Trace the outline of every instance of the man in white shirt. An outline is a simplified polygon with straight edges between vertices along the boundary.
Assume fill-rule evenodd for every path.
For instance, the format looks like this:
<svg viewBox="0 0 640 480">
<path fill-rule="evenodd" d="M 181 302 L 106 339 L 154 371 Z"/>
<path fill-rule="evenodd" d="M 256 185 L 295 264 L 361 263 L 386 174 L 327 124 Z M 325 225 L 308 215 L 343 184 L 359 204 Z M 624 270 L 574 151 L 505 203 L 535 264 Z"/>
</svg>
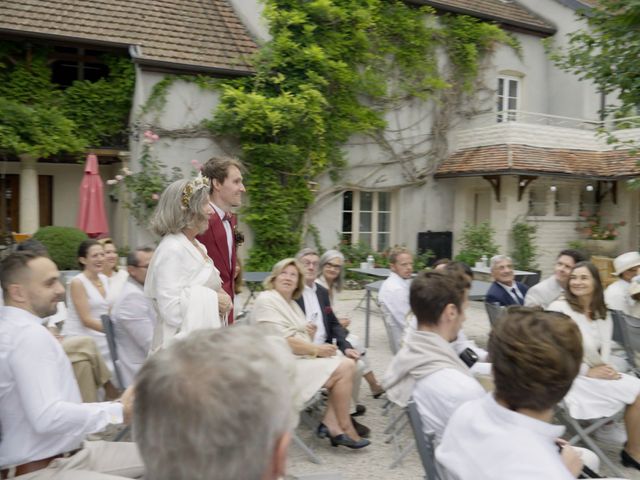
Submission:
<svg viewBox="0 0 640 480">
<path fill-rule="evenodd" d="M 539 306 L 545 309 L 563 293 L 568 283 L 570 273 L 576 263 L 587 260 L 587 258 L 582 252 L 572 249 L 561 250 L 558 256 L 554 268 L 554 274 L 546 279 L 533 286 L 527 291 L 523 305 L 530 307 Z"/>
<path fill-rule="evenodd" d="M 146 359 L 151 343 L 156 322 L 156 314 L 151 300 L 145 296 L 143 288 L 149 264 L 154 251 L 150 246 L 137 249 L 129 254 L 127 260 L 129 276 L 111 311 L 111 315 L 114 326 L 115 343 L 117 347 L 119 367 L 125 387 L 133 384 L 134 377 Z"/>
<path fill-rule="evenodd" d="M 461 405 L 450 419 L 436 453 L 437 461 L 458 480 L 571 480 L 579 475 L 583 466 L 576 450 L 557 441 L 566 428 L 551 423 L 556 405 L 567 393 L 579 371 L 583 355 L 581 335 L 576 324 L 563 315 L 563 321 L 558 321 L 558 314 L 527 309 L 519 309 L 509 312 L 507 317 L 493 327 L 489 343 L 489 354 L 493 362 L 495 392 Z M 540 357 L 545 359 L 544 365 L 540 363 Z"/>
<path fill-rule="evenodd" d="M 410 293 L 410 305 L 417 319 L 417 330 L 411 329 L 406 336 L 405 343 L 393 359 L 385 375 L 383 382 L 388 398 L 401 406 L 405 406 L 412 395 L 422 419 L 425 434 L 434 433 L 438 441 L 452 413 L 464 402 L 484 395 L 485 391 L 473 377 L 468 367 L 461 360 L 451 344 L 457 337 L 465 317 L 464 311 L 466 302 L 462 286 L 449 275 L 439 272 L 422 272 L 412 282 Z"/>
<path fill-rule="evenodd" d="M 640 261 L 640 253 L 633 251 L 622 254 L 614 259 L 614 275 L 618 277 L 618 280 L 607 287 L 604 293 L 605 302 L 608 309 L 621 311 L 630 315 L 634 302 L 631 298 L 629 290 L 631 284 L 631 280 L 639 273 Z"/>
<path fill-rule="evenodd" d="M 378 300 L 388 311 L 392 318 L 397 334 L 396 338 L 402 338 L 405 329 L 407 325 L 407 316 L 411 310 L 409 302 L 409 291 L 413 270 L 413 257 L 409 250 L 403 247 L 394 247 L 389 254 L 389 264 L 391 272 L 389 276 L 381 285 L 378 295 Z"/>
<path fill-rule="evenodd" d="M 494 280 L 489 289 L 485 298 L 485 302 L 503 306 L 516 305 L 523 305 L 525 296 L 529 287 L 515 280 L 515 276 L 512 259 L 505 255 L 496 255 L 491 258 L 490 263 L 491 274 Z"/>
<path fill-rule="evenodd" d="M 0 309 L 0 422 L 3 432 L 3 440 L 0 444 L 0 466 L 2 478 L 31 474 L 29 478 L 45 479 L 54 478 L 58 479 L 83 478 L 90 479 L 137 478 L 143 474 L 142 463 L 134 443 L 83 442 L 88 434 L 101 431 L 108 425 L 129 422 L 133 399 L 132 390 L 125 391 L 120 402 L 82 403 L 71 365 L 60 343 L 50 334 L 42 323 L 44 318 L 53 314 L 64 293 L 59 271 L 50 259 L 31 252 L 17 252 L 6 257 L 0 266 L 0 281 L 3 291 L 5 306 Z"/>
</svg>

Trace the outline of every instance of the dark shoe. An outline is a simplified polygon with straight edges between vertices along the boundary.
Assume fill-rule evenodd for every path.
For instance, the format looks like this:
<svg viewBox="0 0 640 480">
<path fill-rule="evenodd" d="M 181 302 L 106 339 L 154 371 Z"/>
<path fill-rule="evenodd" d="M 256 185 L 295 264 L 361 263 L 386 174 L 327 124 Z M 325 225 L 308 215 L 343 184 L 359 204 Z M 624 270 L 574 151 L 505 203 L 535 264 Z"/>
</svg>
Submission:
<svg viewBox="0 0 640 480">
<path fill-rule="evenodd" d="M 382 387 L 379 391 L 373 392 L 372 393 L 373 398 L 376 399 L 380 398 L 385 392 L 385 391 Z"/>
<path fill-rule="evenodd" d="M 358 449 L 363 448 L 370 445 L 370 441 L 365 439 L 361 439 L 357 441 L 352 439 L 347 435 L 343 433 L 334 437 L 330 437 L 331 445 L 335 447 L 340 446 L 345 446 L 352 449 Z"/>
<path fill-rule="evenodd" d="M 351 414 L 352 417 L 355 417 L 364 415 L 366 412 L 366 406 L 359 404 L 357 406 L 356 404 L 356 409 L 354 413 Z"/>
<path fill-rule="evenodd" d="M 322 438 L 326 438 L 330 437 L 330 433 L 328 428 L 324 423 L 320 423 L 316 429 L 316 433 L 317 437 Z"/>
<path fill-rule="evenodd" d="M 359 423 L 353 418 L 351 418 L 354 428 L 360 437 L 369 438 L 370 434 L 370 429 L 364 425 Z"/>
<path fill-rule="evenodd" d="M 623 449 L 621 452 L 621 458 L 623 466 L 628 467 L 634 468 L 640 470 L 640 463 L 637 461 Z"/>
</svg>

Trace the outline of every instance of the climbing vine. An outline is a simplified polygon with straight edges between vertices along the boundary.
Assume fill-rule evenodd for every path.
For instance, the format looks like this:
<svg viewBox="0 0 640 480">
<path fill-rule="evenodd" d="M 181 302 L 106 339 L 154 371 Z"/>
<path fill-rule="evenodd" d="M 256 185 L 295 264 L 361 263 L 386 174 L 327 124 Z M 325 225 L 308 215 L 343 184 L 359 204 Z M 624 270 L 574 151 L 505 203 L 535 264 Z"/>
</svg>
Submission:
<svg viewBox="0 0 640 480">
<path fill-rule="evenodd" d="M 101 59 L 108 67 L 109 75 L 95 82 L 80 79 L 64 89 L 52 82 L 51 58 L 52 48 L 36 44 L 25 44 L 9 41 L 0 41 L 0 150 L 16 155 L 26 154 L 37 157 L 48 157 L 62 153 L 78 153 L 88 146 L 100 146 L 111 145 L 113 138 L 125 131 L 131 106 L 135 76 L 132 64 L 128 58 L 105 54 Z"/>
<path fill-rule="evenodd" d="M 346 142 L 356 134 L 369 138 L 389 154 L 389 163 L 400 163 L 407 184 L 423 182 L 446 147 L 446 134 L 455 115 L 465 111 L 463 105 L 476 90 L 482 63 L 498 42 L 517 47 L 515 40 L 496 26 L 469 17 L 454 15 L 436 16 L 433 8 L 411 6 L 398 0 L 264 0 L 264 15 L 269 25 L 272 39 L 260 48 L 253 61 L 255 75 L 227 81 L 206 80 L 201 77 L 171 77 L 157 85 L 143 112 L 163 107 L 165 94 L 172 82 L 180 79 L 199 83 L 202 88 L 219 88 L 220 102 L 211 120 L 203 124 L 213 135 L 236 140 L 249 171 L 246 183 L 250 201 L 243 218 L 253 229 L 254 241 L 247 269 L 267 269 L 276 261 L 295 252 L 300 246 L 305 230 L 305 213 L 314 200 L 311 184 L 320 174 L 329 173 L 336 183 L 336 192 L 346 186 L 336 181 L 346 164 L 343 149 Z M 430 152 L 396 152 L 385 136 L 385 114 L 416 100 L 434 105 Z"/>
</svg>

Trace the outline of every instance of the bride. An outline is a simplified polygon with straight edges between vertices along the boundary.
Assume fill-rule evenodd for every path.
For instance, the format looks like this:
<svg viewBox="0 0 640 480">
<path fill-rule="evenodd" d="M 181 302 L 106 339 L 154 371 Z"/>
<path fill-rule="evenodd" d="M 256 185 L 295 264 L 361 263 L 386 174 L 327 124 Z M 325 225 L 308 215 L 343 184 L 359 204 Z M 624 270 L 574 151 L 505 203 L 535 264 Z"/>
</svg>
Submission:
<svg viewBox="0 0 640 480">
<path fill-rule="evenodd" d="M 145 294 L 152 299 L 157 312 L 158 320 L 154 333 L 151 350 L 153 351 L 166 347 L 173 339 L 182 337 L 194 330 L 206 328 L 219 328 L 226 323 L 226 318 L 231 306 L 231 298 L 222 290 L 220 276 L 205 248 L 195 237 L 207 229 L 209 217 L 212 213 L 208 198 L 209 180 L 199 175 L 191 180 L 179 180 L 169 185 L 162 194 L 151 222 L 151 230 L 163 237 L 151 260 L 145 284 Z"/>
</svg>

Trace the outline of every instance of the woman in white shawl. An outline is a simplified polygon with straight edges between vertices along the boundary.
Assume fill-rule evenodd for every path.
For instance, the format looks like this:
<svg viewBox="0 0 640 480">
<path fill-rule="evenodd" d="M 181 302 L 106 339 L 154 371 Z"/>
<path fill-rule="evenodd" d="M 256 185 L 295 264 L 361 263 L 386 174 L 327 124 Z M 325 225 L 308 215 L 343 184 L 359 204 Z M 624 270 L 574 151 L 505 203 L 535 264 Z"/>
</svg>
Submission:
<svg viewBox="0 0 640 480">
<path fill-rule="evenodd" d="M 185 336 L 193 330 L 209 328 L 218 328 L 224 324 L 231 305 L 230 297 L 222 290 L 219 272 L 207 254 L 206 248 L 194 237 L 207 229 L 209 217 L 213 211 L 208 200 L 209 180 L 199 175 L 191 180 L 179 180 L 168 186 L 162 194 L 151 222 L 152 231 L 163 237 L 151 260 L 145 283 L 145 294 L 152 299 L 158 318 L 151 347 L 152 351 L 166 347 L 173 339 Z"/>
<path fill-rule="evenodd" d="M 305 314 L 295 301 L 304 291 L 304 276 L 302 267 L 294 258 L 287 258 L 279 262 L 274 266 L 270 275 L 264 282 L 265 289 L 256 299 L 252 313 L 253 320 L 269 334 L 284 337 L 296 359 L 297 381 L 293 390 L 297 395 L 293 403 L 300 409 L 321 387 L 329 389 L 329 400 L 323 422 L 318 429 L 319 436 L 328 436 L 333 446 L 341 445 L 355 449 L 366 447 L 370 442 L 359 437 L 352 423 L 349 413 L 349 406 L 356 364 L 350 359 L 339 354 L 335 345 L 329 344 L 315 345 L 312 340 L 316 326 L 307 324 Z"/>
</svg>

